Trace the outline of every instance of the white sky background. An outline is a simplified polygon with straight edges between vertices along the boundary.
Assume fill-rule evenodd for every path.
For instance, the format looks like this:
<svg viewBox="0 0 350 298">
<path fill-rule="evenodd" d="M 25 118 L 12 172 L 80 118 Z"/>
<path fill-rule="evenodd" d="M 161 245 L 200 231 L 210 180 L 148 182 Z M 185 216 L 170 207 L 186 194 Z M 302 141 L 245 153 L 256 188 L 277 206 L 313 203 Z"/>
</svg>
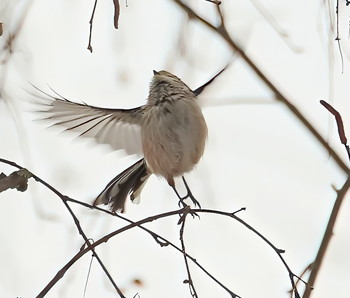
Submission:
<svg viewBox="0 0 350 298">
<path fill-rule="evenodd" d="M 165 69 L 179 76 L 194 90 L 217 72 L 232 58 L 232 53 L 224 41 L 197 22 L 184 23 L 186 16 L 172 1 L 128 1 L 128 8 L 122 0 L 118 31 L 113 28 L 113 1 L 99 1 L 94 20 L 92 44 L 94 50 L 92 54 L 87 50 L 90 17 L 94 1 L 2 1 L 0 5 L 4 34 L 0 39 L 2 46 L 8 33 L 15 30 L 26 6 L 29 5 L 22 28 L 14 45 L 14 52 L 0 70 L 0 84 L 3 97 L 0 102 L 0 157 L 18 162 L 71 198 L 90 203 L 111 179 L 137 158 L 110 151 L 106 146 L 96 145 L 90 140 L 72 141 L 74 135 L 58 133 L 59 129 L 45 129 L 45 124 L 32 121 L 36 116 L 26 112 L 30 82 L 50 93 L 49 86 L 69 99 L 105 107 L 133 107 L 145 103 L 153 70 Z M 314 259 L 336 196 L 332 186 L 341 187 L 347 178 L 316 140 L 284 106 L 274 100 L 272 94 L 240 58 L 236 57 L 230 67 L 200 98 L 209 129 L 209 138 L 204 156 L 194 171 L 186 176 L 192 190 L 202 207 L 230 211 L 246 208 L 239 216 L 259 231 L 278 247 L 286 250 L 284 256 L 293 273 L 300 274 Z M 334 33 L 329 36 L 329 14 L 323 1 L 263 1 L 265 8 L 288 35 L 287 41 L 294 45 L 292 50 L 258 12 L 251 1 L 223 1 L 222 7 L 229 33 L 269 78 L 304 114 L 347 163 L 346 153 L 339 140 L 333 119 L 319 103 L 320 98 L 330 102 L 343 114 L 345 129 L 350 130 L 348 90 L 350 69 L 348 32 L 350 8 L 341 3 L 340 26 L 344 64 L 343 74 Z M 57 272 L 79 249 L 83 242 L 70 216 L 58 197 L 31 180 L 27 193 L 12 190 L 1 193 L 0 224 L 0 297 L 32 297 L 38 294 Z M 231 290 L 243 297 L 287 297 L 290 286 L 288 274 L 275 252 L 259 238 L 232 219 L 211 215 L 202 215 L 200 220 L 188 218 L 185 234 L 188 253 Z M 187 278 L 182 255 L 170 247 L 162 248 L 145 232 L 135 229 L 104 243 L 97 250 L 117 284 L 124 290 L 127 297 L 132 297 L 138 292 L 141 298 L 168 297 L 190 297 L 188 287 L 181 282 Z M 349 226 L 350 205 L 346 199 L 339 215 L 334 234 L 312 297 L 346 297 L 350 291 Z M 152 177 L 146 185 L 139 206 L 127 202 L 126 217 L 136 220 L 177 208 L 177 199 L 165 181 Z M 46 297 L 82 297 L 91 254 L 88 254 L 72 267 Z M 86 234 L 94 240 L 126 224 L 96 211 L 72 205 Z M 96 261 L 94 260 L 85 297 L 116 297 L 115 293 Z M 193 278 L 199 297 L 230 297 L 227 293 L 191 263 Z M 147 226 L 180 246 L 177 218 L 155 221 Z M 211 22 L 217 24 L 218 20 L 214 4 L 202 0 L 189 2 L 194 9 Z M 15 169 L 1 164 L 0 171 L 9 174 Z M 135 286 L 132 282 L 136 277 L 142 281 L 142 286 Z M 11 113 L 16 114 L 17 128 Z M 330 3 L 333 12 L 336 3 Z"/>
</svg>

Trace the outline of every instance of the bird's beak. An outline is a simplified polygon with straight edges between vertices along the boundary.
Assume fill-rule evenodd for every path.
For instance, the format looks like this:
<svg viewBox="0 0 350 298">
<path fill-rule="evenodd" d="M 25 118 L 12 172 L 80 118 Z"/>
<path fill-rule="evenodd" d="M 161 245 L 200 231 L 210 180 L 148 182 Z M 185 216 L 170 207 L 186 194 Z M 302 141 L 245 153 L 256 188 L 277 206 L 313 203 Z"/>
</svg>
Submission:
<svg viewBox="0 0 350 298">
<path fill-rule="evenodd" d="M 153 70 L 154 75 L 158 75 L 159 73 L 157 71 Z"/>
</svg>

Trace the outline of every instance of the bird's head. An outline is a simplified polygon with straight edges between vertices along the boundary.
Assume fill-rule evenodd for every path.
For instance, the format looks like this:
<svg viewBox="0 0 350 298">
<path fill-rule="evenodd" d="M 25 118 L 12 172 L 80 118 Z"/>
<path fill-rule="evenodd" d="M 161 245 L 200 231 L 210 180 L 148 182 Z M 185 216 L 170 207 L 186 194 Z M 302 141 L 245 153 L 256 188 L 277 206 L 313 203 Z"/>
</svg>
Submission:
<svg viewBox="0 0 350 298">
<path fill-rule="evenodd" d="M 182 90 L 191 91 L 189 88 L 185 83 L 181 81 L 181 79 L 167 71 L 163 70 L 159 71 L 152 70 L 154 75 L 151 82 L 150 89 L 151 91 L 155 89 L 175 89 Z"/>
</svg>

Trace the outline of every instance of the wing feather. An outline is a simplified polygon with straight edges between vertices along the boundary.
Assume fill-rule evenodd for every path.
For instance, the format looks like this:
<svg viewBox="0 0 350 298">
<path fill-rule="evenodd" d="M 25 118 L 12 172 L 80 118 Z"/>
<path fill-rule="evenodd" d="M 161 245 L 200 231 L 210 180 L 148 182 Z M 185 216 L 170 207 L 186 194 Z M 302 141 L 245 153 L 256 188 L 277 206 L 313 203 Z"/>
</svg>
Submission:
<svg viewBox="0 0 350 298">
<path fill-rule="evenodd" d="M 60 97 L 56 97 L 42 91 L 34 86 L 38 90 L 47 97 L 34 95 L 36 98 L 35 103 L 41 107 L 37 112 L 45 116 L 39 119 L 53 122 L 51 126 L 60 126 L 65 128 L 65 131 L 71 131 L 79 133 L 77 137 L 87 137 L 94 138 L 97 143 L 108 144 L 115 150 L 119 150 L 123 149 L 129 154 L 142 154 L 142 146 L 140 132 L 140 128 L 145 108 L 145 106 L 129 109 L 118 109 L 104 108 L 88 105 L 85 103 L 77 103 L 69 100 L 59 95 L 55 92 Z"/>
</svg>

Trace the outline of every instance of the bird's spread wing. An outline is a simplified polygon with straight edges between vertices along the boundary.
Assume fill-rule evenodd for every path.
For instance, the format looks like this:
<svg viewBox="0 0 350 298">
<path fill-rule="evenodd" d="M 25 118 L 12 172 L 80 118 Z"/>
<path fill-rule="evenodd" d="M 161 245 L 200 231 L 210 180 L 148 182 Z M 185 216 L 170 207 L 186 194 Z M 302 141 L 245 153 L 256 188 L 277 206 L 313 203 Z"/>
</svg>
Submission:
<svg viewBox="0 0 350 298">
<path fill-rule="evenodd" d="M 44 96 L 36 97 L 35 103 L 41 108 L 37 111 L 45 116 L 39 119 L 52 121 L 52 126 L 62 126 L 67 131 L 79 132 L 78 136 L 94 138 L 98 143 L 109 144 L 115 150 L 123 149 L 129 154 L 142 154 L 142 149 L 140 131 L 140 125 L 145 108 L 141 107 L 130 109 L 114 109 L 102 108 L 88 105 L 84 103 L 76 103 L 62 97 L 55 97 L 38 89 Z"/>
</svg>

